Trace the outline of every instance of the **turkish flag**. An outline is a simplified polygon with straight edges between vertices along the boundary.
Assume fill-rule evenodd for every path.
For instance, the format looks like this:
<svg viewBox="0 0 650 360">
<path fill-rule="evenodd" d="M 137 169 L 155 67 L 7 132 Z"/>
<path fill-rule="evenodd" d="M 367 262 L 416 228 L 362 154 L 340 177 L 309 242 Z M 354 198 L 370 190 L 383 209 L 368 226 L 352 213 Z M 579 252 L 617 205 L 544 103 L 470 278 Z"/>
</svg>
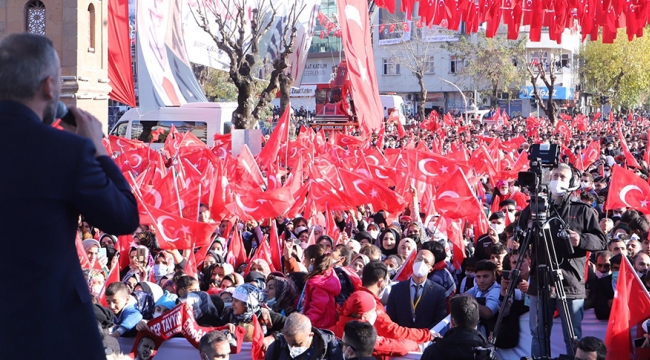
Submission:
<svg viewBox="0 0 650 360">
<path fill-rule="evenodd" d="M 115 265 L 110 271 L 104 285 L 103 285 L 102 289 L 98 295 L 98 301 L 105 307 L 107 307 L 105 290 L 111 283 L 120 282 L 120 268 L 119 264 L 115 264 Z M 127 258 L 128 260 L 128 255 Z"/>
<path fill-rule="evenodd" d="M 370 203 L 376 211 L 383 209 L 391 213 L 397 213 L 402 212 L 406 203 L 403 197 L 399 195 L 382 184 L 374 180 L 367 179 L 355 173 L 340 169 L 339 172 L 340 178 L 352 203 L 347 204 L 351 206 L 358 206 Z"/>
<path fill-rule="evenodd" d="M 286 106 L 284 113 L 283 113 L 265 145 L 258 156 L 258 161 L 260 169 L 269 169 L 273 163 L 277 162 L 278 153 L 282 145 L 287 143 L 288 141 L 289 132 L 290 106 Z"/>
<path fill-rule="evenodd" d="M 448 225 L 446 230 L 448 238 L 453 245 L 453 266 L 457 269 L 461 269 L 462 262 L 465 258 L 465 246 L 463 238 L 462 229 L 462 221 L 458 220 L 445 219 Z"/>
<path fill-rule="evenodd" d="M 623 260 L 621 264 L 612 307 L 606 333 L 605 344 L 607 348 L 607 359 L 615 360 L 613 359 L 629 358 L 629 354 L 633 352 L 630 332 L 630 328 L 635 326 L 640 322 L 646 320 L 650 315 L 650 296 L 626 256 Z"/>
<path fill-rule="evenodd" d="M 122 153 L 136 149 L 143 148 L 147 145 L 141 141 L 137 140 L 132 140 L 112 135 L 109 135 L 109 140 L 112 150 L 118 152 Z"/>
<path fill-rule="evenodd" d="M 243 275 L 246 276 L 250 272 L 250 268 L 254 260 L 259 259 L 264 260 L 269 266 L 272 273 L 277 270 L 272 262 L 270 250 L 266 236 L 263 241 L 261 241 L 259 245 L 256 249 L 255 252 L 248 263 Z"/>
<path fill-rule="evenodd" d="M 156 230 L 156 235 L 161 249 L 169 250 L 178 249 L 192 249 L 195 247 L 209 246 L 213 235 L 219 225 L 218 223 L 203 223 L 186 219 L 150 206 L 144 206 L 154 221 L 153 224 Z"/>
<path fill-rule="evenodd" d="M 557 133 L 561 134 L 566 142 L 569 142 L 571 138 L 571 131 L 567 124 L 560 120 L 557 123 L 556 128 L 554 132 L 554 134 L 558 134 Z"/>
<path fill-rule="evenodd" d="M 633 172 L 614 164 L 607 198 L 604 209 L 609 210 L 623 207 L 632 208 L 642 212 L 646 214 L 650 214 L 650 185 L 640 177 Z"/>
<path fill-rule="evenodd" d="M 237 166 L 235 167 L 235 171 L 230 179 L 234 183 L 240 184 L 243 187 L 257 188 L 261 189 L 266 186 L 262 174 L 256 161 L 247 145 L 244 145 L 237 159 Z"/>
<path fill-rule="evenodd" d="M 393 281 L 397 282 L 402 281 L 409 279 L 413 272 L 413 264 L 415 263 L 415 259 L 418 251 L 414 249 L 406 260 L 402 266 L 398 271 L 393 279 Z"/>
<path fill-rule="evenodd" d="M 599 159 L 600 155 L 600 142 L 596 141 L 592 141 L 588 147 L 584 151 L 582 155 L 582 168 L 579 168 L 580 171 L 583 171 L 597 160 Z"/>
<path fill-rule="evenodd" d="M 248 258 L 239 230 L 236 227 L 228 246 L 229 253 L 231 253 L 233 257 L 229 257 L 229 261 L 236 271 L 241 264 L 246 263 Z"/>
<path fill-rule="evenodd" d="M 170 129 L 165 140 L 163 148 L 167 152 L 170 157 L 175 157 L 180 149 L 180 144 L 183 138 L 183 135 L 179 133 L 173 124 Z"/>
<path fill-rule="evenodd" d="M 263 349 L 264 333 L 261 327 L 257 317 L 254 313 L 252 319 L 253 328 L 252 341 L 252 347 L 251 352 L 252 360 L 263 360 L 265 357 L 265 353 Z"/>
<path fill-rule="evenodd" d="M 437 197 L 434 203 L 437 210 L 448 218 L 459 219 L 483 211 L 482 207 L 472 190 L 463 172 L 460 169 L 452 174 L 448 181 L 437 188 Z"/>
<path fill-rule="evenodd" d="M 621 147 L 626 159 L 626 164 L 629 166 L 635 167 L 635 168 L 639 169 L 643 168 L 641 166 L 630 152 L 625 140 L 625 138 L 622 133 L 620 125 L 620 121 L 617 125 L 618 134 L 620 142 Z"/>
<path fill-rule="evenodd" d="M 347 66 L 351 95 L 353 99 L 362 132 L 368 134 L 383 127 L 383 108 L 379 94 L 371 36 L 368 4 L 367 0 L 338 0 L 337 4 L 343 44 Z"/>
<path fill-rule="evenodd" d="M 273 220 L 272 218 L 271 223 L 269 240 L 270 244 L 269 249 L 270 252 L 271 262 L 274 268 L 278 271 L 282 271 L 282 267 L 281 258 L 283 250 L 284 244 L 280 242 L 277 230 L 277 224 L 274 218 Z"/>
<path fill-rule="evenodd" d="M 409 176 L 417 180 L 433 184 L 440 184 L 446 181 L 453 172 L 458 168 L 457 163 L 449 159 L 439 155 L 414 150 L 406 151 L 408 164 Z"/>
</svg>

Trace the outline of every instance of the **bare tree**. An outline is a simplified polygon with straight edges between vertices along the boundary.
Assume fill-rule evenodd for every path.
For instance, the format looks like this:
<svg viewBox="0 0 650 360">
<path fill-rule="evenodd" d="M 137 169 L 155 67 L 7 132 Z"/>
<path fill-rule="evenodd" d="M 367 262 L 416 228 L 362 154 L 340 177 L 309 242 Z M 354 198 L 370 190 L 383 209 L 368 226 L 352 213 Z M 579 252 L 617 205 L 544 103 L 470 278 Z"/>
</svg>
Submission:
<svg viewBox="0 0 650 360">
<path fill-rule="evenodd" d="M 533 93 L 540 107 L 548 117 L 552 125 L 555 125 L 557 120 L 557 115 L 558 111 L 557 106 L 553 101 L 553 95 L 556 78 L 552 70 L 551 70 L 547 79 L 547 74 L 542 63 L 528 63 L 527 68 L 533 88 Z M 548 98 L 545 106 L 536 83 L 540 78 L 548 90 Z"/>
<path fill-rule="evenodd" d="M 404 39 L 400 43 L 392 45 L 386 45 L 385 48 L 392 56 L 395 62 L 410 71 L 417 80 L 420 88 L 419 100 L 420 102 L 418 113 L 420 119 L 425 119 L 425 111 L 427 94 L 428 92 L 425 85 L 425 76 L 433 73 L 434 62 L 433 53 L 437 47 L 434 42 L 427 41 L 426 36 L 426 29 L 414 29 L 409 26 L 408 30 L 412 35 L 409 40 Z M 397 16 L 388 20 L 392 23 L 396 23 L 401 26 L 402 23 Z M 427 30 L 431 32 L 436 30 Z"/>
<path fill-rule="evenodd" d="M 254 91 L 256 81 L 254 74 L 260 58 L 260 40 L 272 27 L 275 22 L 277 11 L 272 0 L 258 0 L 256 8 L 250 8 L 250 0 L 207 0 L 198 2 L 197 10 L 192 12 L 197 23 L 213 40 L 217 47 L 229 57 L 229 66 L 228 73 L 238 92 L 237 97 L 238 106 L 233 115 L 232 121 L 235 128 L 242 129 L 252 128 L 259 119 L 265 108 L 270 103 L 278 89 L 286 93 L 287 100 L 293 79 L 286 74 L 289 67 L 289 57 L 292 52 L 297 29 L 296 25 L 300 11 L 296 11 L 297 5 L 293 3 L 283 25 L 280 37 L 279 52 L 272 64 L 272 70 L 266 86 L 259 94 Z"/>
</svg>

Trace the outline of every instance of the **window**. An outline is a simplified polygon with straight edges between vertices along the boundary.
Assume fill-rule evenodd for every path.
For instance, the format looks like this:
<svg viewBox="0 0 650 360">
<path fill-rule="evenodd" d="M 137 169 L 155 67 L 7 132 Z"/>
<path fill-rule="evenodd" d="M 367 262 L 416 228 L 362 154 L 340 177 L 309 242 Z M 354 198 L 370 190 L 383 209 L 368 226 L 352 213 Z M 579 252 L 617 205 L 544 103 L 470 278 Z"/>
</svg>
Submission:
<svg viewBox="0 0 650 360">
<path fill-rule="evenodd" d="M 112 135 L 120 137 L 126 137 L 128 125 L 128 122 L 121 122 L 116 125 L 115 126 L 111 132 L 110 135 Z"/>
<path fill-rule="evenodd" d="M 93 3 L 89 4 L 87 14 L 89 27 L 88 32 L 88 41 L 89 47 L 88 51 L 94 53 L 95 49 L 95 9 Z"/>
<path fill-rule="evenodd" d="M 164 131 L 154 143 L 164 143 L 173 123 L 179 133 L 190 132 L 203 142 L 207 144 L 207 122 L 187 121 L 169 121 L 141 120 L 143 121 L 132 120 L 131 138 L 139 140 L 148 143 L 152 140 L 152 132 L 160 128 L 164 129 Z"/>
<path fill-rule="evenodd" d="M 396 60 L 392 58 L 384 58 L 383 61 L 383 75 L 400 75 L 400 64 L 396 63 Z"/>
<path fill-rule="evenodd" d="M 465 66 L 464 60 L 462 58 L 452 55 L 450 59 L 450 73 L 455 74 L 460 73 Z"/>
<path fill-rule="evenodd" d="M 424 70 L 424 74 L 434 74 L 434 56 L 423 56 L 421 59 L 423 65 Z"/>
<path fill-rule="evenodd" d="M 45 5 L 40 1 L 36 0 L 32 0 L 26 4 L 26 28 L 27 32 L 34 34 L 41 35 L 46 35 L 46 12 Z"/>
</svg>

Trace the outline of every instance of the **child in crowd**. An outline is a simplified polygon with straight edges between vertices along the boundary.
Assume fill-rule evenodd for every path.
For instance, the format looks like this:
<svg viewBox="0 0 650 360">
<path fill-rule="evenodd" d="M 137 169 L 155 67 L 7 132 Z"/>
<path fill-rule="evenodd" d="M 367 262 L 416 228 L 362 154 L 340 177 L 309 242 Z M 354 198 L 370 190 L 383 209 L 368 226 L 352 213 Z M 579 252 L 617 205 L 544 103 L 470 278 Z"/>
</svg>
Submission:
<svg viewBox="0 0 650 360">
<path fill-rule="evenodd" d="M 111 330 L 111 336 L 116 337 L 123 336 L 131 331 L 143 318 L 142 314 L 135 308 L 136 299 L 131 296 L 128 287 L 123 283 L 120 282 L 110 283 L 106 290 L 106 301 L 109 309 L 115 314 L 113 321 L 115 325 Z"/>
</svg>

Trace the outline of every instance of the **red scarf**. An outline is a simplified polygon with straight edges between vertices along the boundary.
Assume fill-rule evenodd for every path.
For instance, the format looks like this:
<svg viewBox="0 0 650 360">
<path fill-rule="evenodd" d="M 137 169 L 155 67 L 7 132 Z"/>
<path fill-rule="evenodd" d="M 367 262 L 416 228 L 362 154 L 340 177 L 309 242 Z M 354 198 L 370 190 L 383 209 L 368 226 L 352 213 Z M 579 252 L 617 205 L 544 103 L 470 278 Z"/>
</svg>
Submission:
<svg viewBox="0 0 650 360">
<path fill-rule="evenodd" d="M 438 271 L 443 270 L 447 268 L 446 262 L 444 260 L 437 263 L 433 266 L 433 271 Z"/>
</svg>

